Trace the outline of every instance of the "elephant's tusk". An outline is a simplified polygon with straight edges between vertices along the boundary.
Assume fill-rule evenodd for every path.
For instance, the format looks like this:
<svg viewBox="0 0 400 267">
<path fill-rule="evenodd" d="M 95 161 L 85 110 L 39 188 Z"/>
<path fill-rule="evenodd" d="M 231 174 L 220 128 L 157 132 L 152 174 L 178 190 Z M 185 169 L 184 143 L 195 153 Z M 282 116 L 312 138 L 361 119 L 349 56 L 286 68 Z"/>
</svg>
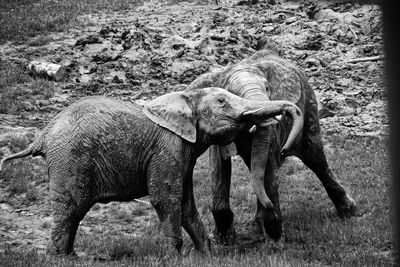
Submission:
<svg viewBox="0 0 400 267">
<path fill-rule="evenodd" d="M 255 132 L 257 128 L 257 127 L 258 126 L 254 125 L 249 129 L 249 133 L 251 134 Z"/>
<path fill-rule="evenodd" d="M 255 114 L 259 113 L 264 109 L 262 108 L 258 108 L 258 109 L 246 111 L 245 112 L 244 111 L 242 115 L 246 116 L 247 115 Z"/>
</svg>

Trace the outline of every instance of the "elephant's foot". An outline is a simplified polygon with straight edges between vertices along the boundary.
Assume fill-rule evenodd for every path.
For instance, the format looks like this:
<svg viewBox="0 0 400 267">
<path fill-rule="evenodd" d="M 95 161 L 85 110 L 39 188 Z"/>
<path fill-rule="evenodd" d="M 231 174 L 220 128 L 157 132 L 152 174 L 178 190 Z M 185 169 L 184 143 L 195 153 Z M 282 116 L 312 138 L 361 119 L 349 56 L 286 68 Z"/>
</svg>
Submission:
<svg viewBox="0 0 400 267">
<path fill-rule="evenodd" d="M 210 256 L 212 256 L 212 249 L 211 240 L 208 238 L 205 239 L 205 244 L 204 248 L 199 250 L 199 253 L 203 255 L 205 255 L 209 257 Z"/>
<path fill-rule="evenodd" d="M 199 256 L 205 256 L 209 257 L 213 255 L 212 251 L 211 240 L 207 238 L 205 241 L 205 244 L 203 248 L 196 248 L 196 246 L 188 246 L 183 249 L 182 255 L 185 257 L 194 255 Z"/>
<path fill-rule="evenodd" d="M 223 209 L 219 210 L 213 210 L 212 212 L 215 221 L 216 227 L 213 234 L 214 234 L 215 241 L 220 244 L 227 245 L 232 245 L 235 243 L 236 239 L 236 233 L 234 228 L 233 215 L 234 217 L 233 212 L 229 209 Z"/>
<path fill-rule="evenodd" d="M 351 198 L 346 196 L 346 197 L 342 203 L 336 205 L 337 212 L 339 217 L 343 219 L 355 216 L 356 212 L 356 206 L 355 201 Z"/>
<path fill-rule="evenodd" d="M 54 242 L 50 242 L 47 247 L 46 250 L 46 254 L 51 256 L 55 256 L 66 257 L 64 256 L 73 257 L 77 257 L 77 255 L 73 249 L 69 251 L 66 251 L 62 249 L 56 247 L 53 243 Z"/>
<path fill-rule="evenodd" d="M 277 240 L 275 240 L 267 236 L 265 239 L 264 243 L 266 247 L 270 250 L 271 250 L 275 251 L 273 252 L 282 251 L 284 247 L 284 238 L 282 237 Z"/>
<path fill-rule="evenodd" d="M 263 233 L 267 241 L 268 238 L 274 240 L 275 242 L 280 240 L 282 236 L 283 230 L 282 225 L 282 221 L 281 216 L 274 210 L 276 209 L 264 209 L 257 214 L 256 215 L 255 220 L 257 224 L 258 230 L 259 233 Z"/>
</svg>

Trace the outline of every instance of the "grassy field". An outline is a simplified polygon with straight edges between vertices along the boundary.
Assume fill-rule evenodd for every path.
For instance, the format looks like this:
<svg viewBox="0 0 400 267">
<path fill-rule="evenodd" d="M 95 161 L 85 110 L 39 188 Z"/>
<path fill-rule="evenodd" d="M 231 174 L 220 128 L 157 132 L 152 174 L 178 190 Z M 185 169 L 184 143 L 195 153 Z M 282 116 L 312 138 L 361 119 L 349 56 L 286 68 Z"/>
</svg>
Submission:
<svg viewBox="0 0 400 267">
<path fill-rule="evenodd" d="M 122 233 L 118 236 L 102 236 L 78 234 L 75 246 L 76 252 L 87 255 L 76 259 L 53 258 L 36 252 L 9 248 L 0 254 L 0 262 L 5 266 L 137 266 L 145 265 L 188 266 L 345 266 L 393 266 L 393 250 L 390 195 L 390 181 L 386 143 L 377 139 L 362 138 L 347 140 L 340 136 L 330 138 L 330 145 L 327 151 L 328 158 L 337 175 L 357 202 L 358 208 L 356 217 L 343 221 L 336 216 L 333 206 L 320 183 L 312 172 L 307 169 L 301 162 L 291 159 L 279 170 L 281 204 L 285 231 L 285 243 L 283 248 L 278 249 L 257 239 L 250 226 L 255 210 L 255 198 L 249 183 L 249 173 L 243 162 L 235 157 L 233 174 L 231 202 L 235 215 L 238 243 L 230 248 L 213 244 L 214 255 L 210 257 L 189 253 L 191 246 L 191 239 L 185 234 L 184 256 L 181 258 L 171 253 L 164 244 L 165 240 L 156 227 L 148 227 L 140 238 L 129 238 Z M 213 222 L 210 210 L 211 191 L 208 170 L 208 156 L 204 155 L 199 160 L 194 172 L 194 182 L 197 205 L 207 229 L 211 234 L 213 228 Z M 121 221 L 135 214 L 119 214 Z"/>
</svg>

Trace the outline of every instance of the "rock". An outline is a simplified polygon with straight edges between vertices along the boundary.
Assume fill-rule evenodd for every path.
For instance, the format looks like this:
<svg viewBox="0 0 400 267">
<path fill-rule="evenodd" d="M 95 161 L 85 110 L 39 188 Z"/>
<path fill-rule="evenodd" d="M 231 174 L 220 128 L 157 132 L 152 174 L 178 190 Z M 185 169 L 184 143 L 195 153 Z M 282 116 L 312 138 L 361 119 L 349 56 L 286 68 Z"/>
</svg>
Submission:
<svg viewBox="0 0 400 267">
<path fill-rule="evenodd" d="M 108 26 L 106 26 L 102 28 L 101 29 L 99 32 L 101 35 L 109 35 L 110 33 L 114 33 L 114 34 L 118 33 L 118 30 L 119 29 L 115 28 Z"/>
<path fill-rule="evenodd" d="M 174 77 L 177 77 L 178 81 L 182 83 L 188 84 L 189 83 L 199 76 L 200 74 L 204 73 L 209 70 L 209 63 L 204 61 L 194 61 L 192 62 L 174 62 L 171 67 L 172 72 L 174 73 Z"/>
<path fill-rule="evenodd" d="M 322 102 L 321 101 L 317 101 L 318 107 L 318 111 L 319 119 L 328 118 L 326 117 L 331 117 L 335 116 L 335 113 L 329 110 L 327 106 Z"/>
<path fill-rule="evenodd" d="M 354 115 L 355 110 L 353 109 L 355 108 L 347 107 L 343 107 L 343 108 L 339 110 L 336 114 L 336 115 L 340 117 L 344 117 L 352 115 Z"/>
<path fill-rule="evenodd" d="M 165 40 L 162 44 L 162 47 L 174 49 L 175 50 L 185 47 L 192 49 L 194 49 L 195 45 L 194 47 L 193 43 L 178 35 L 173 35 Z"/>
<path fill-rule="evenodd" d="M 341 23 L 346 22 L 346 23 L 351 22 L 355 20 L 355 18 L 352 14 L 348 12 L 342 13 L 336 12 L 331 9 L 323 9 L 321 10 L 315 14 L 315 19 L 318 21 L 337 21 Z"/>
<path fill-rule="evenodd" d="M 346 97 L 345 100 L 346 104 L 350 106 L 350 107 L 354 109 L 358 107 L 360 106 L 358 105 L 360 105 L 358 100 L 354 98 L 348 97 Z"/>
<path fill-rule="evenodd" d="M 119 84 L 124 83 L 124 80 L 122 79 L 117 75 L 116 75 L 112 78 L 112 82 L 115 83 Z"/>
<path fill-rule="evenodd" d="M 306 68 L 309 69 L 314 70 L 320 68 L 321 66 L 320 61 L 314 58 L 308 58 L 305 60 Z"/>
<path fill-rule="evenodd" d="M 96 35 L 90 35 L 92 36 L 85 37 L 77 40 L 74 46 L 82 46 L 82 47 L 88 44 L 99 44 L 103 42 L 103 40 L 100 36 Z"/>
</svg>

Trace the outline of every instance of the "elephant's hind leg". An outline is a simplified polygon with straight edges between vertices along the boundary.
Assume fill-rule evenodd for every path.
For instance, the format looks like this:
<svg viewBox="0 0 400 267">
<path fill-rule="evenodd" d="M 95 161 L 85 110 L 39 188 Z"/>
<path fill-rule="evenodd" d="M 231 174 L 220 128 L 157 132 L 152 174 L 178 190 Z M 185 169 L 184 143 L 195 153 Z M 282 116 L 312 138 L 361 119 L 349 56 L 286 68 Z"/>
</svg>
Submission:
<svg viewBox="0 0 400 267">
<path fill-rule="evenodd" d="M 323 145 L 319 133 L 314 135 L 307 135 L 303 142 L 300 154 L 300 157 L 306 166 L 308 166 L 317 176 L 322 183 L 330 198 L 334 204 L 337 210 L 338 214 L 341 218 L 349 217 L 355 215 L 356 207 L 355 202 L 346 192 L 343 186 L 339 182 L 330 168 L 327 162 L 323 149 Z"/>
<path fill-rule="evenodd" d="M 51 205 L 53 212 L 53 227 L 51 235 L 51 241 L 46 251 L 50 254 L 71 255 L 75 255 L 73 248 L 74 241 L 79 223 L 91 207 L 91 203 L 80 195 L 79 190 L 75 190 L 68 188 L 59 187 L 59 185 L 55 186 L 51 186 Z"/>
<path fill-rule="evenodd" d="M 229 199 L 230 195 L 231 169 L 231 159 L 229 158 L 225 160 L 221 157 L 219 146 L 214 145 L 210 147 L 210 159 L 212 186 L 213 201 L 212 206 L 212 212 L 216 226 L 214 233 L 217 242 L 229 245 L 235 241 L 236 236 L 234 226 L 234 215 L 230 207 Z"/>
</svg>

